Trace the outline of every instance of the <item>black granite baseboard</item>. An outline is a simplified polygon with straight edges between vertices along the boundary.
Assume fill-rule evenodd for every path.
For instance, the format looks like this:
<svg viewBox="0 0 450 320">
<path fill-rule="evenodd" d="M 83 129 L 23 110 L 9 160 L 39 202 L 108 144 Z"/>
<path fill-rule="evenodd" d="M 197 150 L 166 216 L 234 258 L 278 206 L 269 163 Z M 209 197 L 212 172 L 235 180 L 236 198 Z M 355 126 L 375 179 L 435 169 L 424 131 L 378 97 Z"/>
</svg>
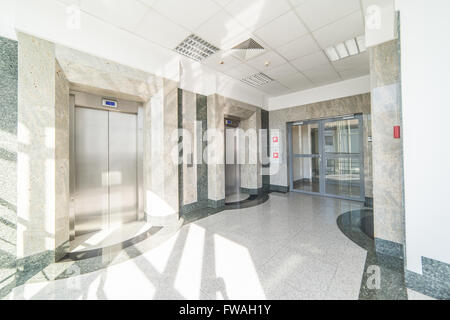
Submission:
<svg viewBox="0 0 450 320">
<path fill-rule="evenodd" d="M 409 270 L 405 270 L 405 283 L 408 288 L 437 299 L 450 300 L 450 265 L 446 263 L 425 257 L 422 257 L 422 275 Z"/>
<path fill-rule="evenodd" d="M 376 252 L 386 255 L 392 256 L 400 259 L 404 259 L 404 252 L 403 245 L 398 243 L 382 239 L 376 238 L 375 239 L 375 246 Z"/>
<path fill-rule="evenodd" d="M 289 191 L 289 187 L 285 186 L 274 185 L 270 185 L 270 191 L 273 192 L 288 193 Z"/>
<path fill-rule="evenodd" d="M 448 281 L 446 282 L 439 281 L 432 277 L 425 275 L 421 275 L 411 271 L 405 269 L 405 283 L 408 288 L 428 296 L 432 297 L 436 299 L 449 300 L 450 298 L 450 285 Z"/>
<path fill-rule="evenodd" d="M 209 208 L 213 208 L 215 209 L 225 207 L 225 199 L 219 200 L 214 200 L 208 199 L 208 206 Z"/>
<path fill-rule="evenodd" d="M 258 195 L 263 193 L 263 188 L 255 189 L 245 188 L 241 187 L 240 190 L 241 193 L 245 193 L 251 195 Z"/>
</svg>

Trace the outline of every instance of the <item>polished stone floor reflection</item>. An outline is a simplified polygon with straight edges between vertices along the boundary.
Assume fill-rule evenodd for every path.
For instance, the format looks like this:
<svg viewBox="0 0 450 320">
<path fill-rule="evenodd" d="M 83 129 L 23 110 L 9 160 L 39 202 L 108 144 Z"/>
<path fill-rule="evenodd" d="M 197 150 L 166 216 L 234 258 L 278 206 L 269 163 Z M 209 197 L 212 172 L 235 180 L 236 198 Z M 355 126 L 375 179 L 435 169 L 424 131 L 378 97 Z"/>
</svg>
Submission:
<svg viewBox="0 0 450 320">
<path fill-rule="evenodd" d="M 146 250 L 143 245 L 126 248 L 132 258 L 96 271 L 77 275 L 77 264 L 73 265 L 72 276 L 64 279 L 25 284 L 16 288 L 9 294 L 8 299 L 358 299 L 367 255 L 367 251 L 348 238 L 339 230 L 336 219 L 344 213 L 361 209 L 361 203 L 297 194 L 273 194 L 268 201 L 257 206 L 238 210 L 227 210 L 197 221 L 182 226 L 157 247 Z"/>
</svg>

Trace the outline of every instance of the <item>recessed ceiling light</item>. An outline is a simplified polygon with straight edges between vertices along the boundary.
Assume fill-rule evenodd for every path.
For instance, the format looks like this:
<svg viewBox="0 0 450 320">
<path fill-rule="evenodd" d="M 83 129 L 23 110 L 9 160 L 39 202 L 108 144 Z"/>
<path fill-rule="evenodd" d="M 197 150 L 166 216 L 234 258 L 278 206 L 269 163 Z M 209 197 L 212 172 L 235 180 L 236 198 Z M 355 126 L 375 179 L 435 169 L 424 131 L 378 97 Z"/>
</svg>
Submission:
<svg viewBox="0 0 450 320">
<path fill-rule="evenodd" d="M 334 62 L 335 61 L 351 56 L 362 53 L 362 52 L 366 51 L 365 42 L 365 36 L 363 35 L 358 37 L 350 39 L 344 42 L 339 43 L 333 46 L 329 47 L 324 50 L 329 59 Z"/>
<path fill-rule="evenodd" d="M 263 73 L 258 73 L 251 76 L 245 78 L 241 80 L 243 82 L 254 87 L 260 87 L 273 81 L 273 79 Z"/>
<path fill-rule="evenodd" d="M 201 61 L 216 53 L 219 49 L 206 41 L 195 35 L 191 33 L 191 35 L 181 42 L 175 49 L 176 52 L 192 59 L 196 61 Z"/>
</svg>

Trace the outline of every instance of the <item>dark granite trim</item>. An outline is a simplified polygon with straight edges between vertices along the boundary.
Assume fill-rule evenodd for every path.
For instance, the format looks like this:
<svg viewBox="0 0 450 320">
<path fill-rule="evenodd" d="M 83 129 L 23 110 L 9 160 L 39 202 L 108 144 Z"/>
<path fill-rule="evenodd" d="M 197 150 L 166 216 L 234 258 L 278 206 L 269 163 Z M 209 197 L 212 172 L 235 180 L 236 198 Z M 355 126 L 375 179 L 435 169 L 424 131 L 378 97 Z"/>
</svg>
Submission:
<svg viewBox="0 0 450 320">
<path fill-rule="evenodd" d="M 197 166 L 197 201 L 202 204 L 207 205 L 208 195 L 208 167 L 206 163 L 202 160 Z M 207 96 L 196 94 L 196 120 L 202 124 L 202 130 L 201 134 L 202 140 L 202 153 L 207 147 L 207 141 L 203 139 L 207 130 Z"/>
<path fill-rule="evenodd" d="M 221 208 L 225 207 L 225 199 L 219 200 L 218 201 L 214 200 L 208 199 L 208 207 L 211 208 L 218 209 L 216 208 Z"/>
<path fill-rule="evenodd" d="M 373 210 L 373 198 L 371 197 L 365 197 L 365 201 L 364 206 L 367 208 L 372 208 Z"/>
<path fill-rule="evenodd" d="M 182 209 L 183 215 L 184 215 L 192 212 L 199 209 L 208 207 L 208 201 L 206 200 L 201 200 L 203 201 L 198 201 L 194 203 L 189 204 L 182 206 L 181 211 Z"/>
<path fill-rule="evenodd" d="M 404 259 L 404 252 L 403 245 L 398 243 L 382 239 L 376 238 L 375 239 L 375 247 L 377 252 L 383 254 L 395 257 L 400 259 Z"/>
<path fill-rule="evenodd" d="M 77 252 L 70 252 L 65 255 L 64 260 L 75 261 L 89 259 L 96 257 L 100 257 L 106 252 L 110 253 L 117 252 L 137 244 L 142 241 L 147 239 L 158 232 L 163 228 L 161 227 L 151 227 L 150 229 L 143 233 L 137 236 L 130 239 L 124 241 L 120 243 L 105 247 L 89 250 Z"/>
<path fill-rule="evenodd" d="M 245 193 L 251 195 L 258 195 L 262 194 L 264 189 L 262 188 L 256 189 L 246 188 L 240 187 L 240 191 L 241 193 Z"/>
<path fill-rule="evenodd" d="M 450 300 L 450 285 L 448 281 L 446 282 L 439 281 L 432 277 L 425 275 L 421 275 L 411 271 L 407 270 L 405 272 L 405 282 L 407 287 L 411 289 L 421 293 L 432 297 L 437 299 Z"/>
<path fill-rule="evenodd" d="M 436 260 L 424 257 L 422 257 L 422 265 L 423 275 L 431 277 L 439 281 L 446 282 L 450 285 L 450 265 L 446 263 Z"/>
<path fill-rule="evenodd" d="M 179 218 L 184 214 L 183 209 L 184 198 L 183 189 L 184 185 L 183 176 L 183 162 L 181 161 L 178 165 L 178 188 L 179 210 Z M 183 129 L 183 89 L 178 88 L 177 94 L 178 94 L 177 100 L 178 102 L 178 106 L 177 110 L 178 114 L 178 129 Z M 179 159 L 183 159 L 184 154 L 183 153 L 183 149 L 182 146 L 179 150 Z M 178 141 L 179 147 L 183 141 L 183 137 L 179 134 Z M 147 216 L 145 221 L 148 221 Z"/>
<path fill-rule="evenodd" d="M 367 251 L 367 255 L 362 278 L 359 297 L 360 300 L 404 300 L 408 299 L 406 287 L 404 281 L 404 264 L 402 259 L 376 252 L 374 241 L 369 235 L 367 235 L 364 229 L 368 219 L 373 219 L 373 211 L 369 209 L 363 209 L 344 213 L 337 218 L 337 224 L 339 228 L 348 238 Z M 367 285 L 372 282 L 369 278 L 377 268 L 379 270 L 380 282 L 379 288 L 371 288 Z"/>
<path fill-rule="evenodd" d="M 288 193 L 289 191 L 289 187 L 285 186 L 274 185 L 270 185 L 270 191 L 273 192 Z"/>
</svg>

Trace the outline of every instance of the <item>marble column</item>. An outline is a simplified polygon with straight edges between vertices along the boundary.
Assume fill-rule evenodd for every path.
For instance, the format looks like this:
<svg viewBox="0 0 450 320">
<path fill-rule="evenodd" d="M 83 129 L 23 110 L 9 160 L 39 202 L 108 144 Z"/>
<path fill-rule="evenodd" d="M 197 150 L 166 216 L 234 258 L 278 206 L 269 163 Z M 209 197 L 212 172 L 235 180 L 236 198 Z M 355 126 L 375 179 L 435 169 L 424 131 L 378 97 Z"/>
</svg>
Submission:
<svg viewBox="0 0 450 320">
<path fill-rule="evenodd" d="M 160 78 L 155 80 L 157 82 L 155 85 L 156 89 L 149 102 L 144 105 L 144 164 L 143 168 L 144 172 L 144 190 L 145 198 L 144 203 L 147 220 L 155 226 L 164 226 L 177 224 L 179 219 L 179 194 L 178 171 L 178 83 L 170 80 Z"/>
<path fill-rule="evenodd" d="M 18 83 L 17 42 L 0 37 L 0 299 L 6 295 L 15 285 L 14 279 L 16 254 L 16 236 L 17 214 L 17 89 Z"/>
<path fill-rule="evenodd" d="M 221 207 L 225 205 L 225 177 L 224 154 L 224 105 L 219 103 L 217 94 L 208 96 L 207 101 L 207 115 L 208 133 L 207 137 L 208 143 L 206 151 L 206 156 L 208 163 L 208 196 L 209 206 L 216 208 Z"/>
<path fill-rule="evenodd" d="M 23 33 L 18 33 L 18 152 L 18 194 L 17 209 L 18 213 L 17 230 L 17 262 L 19 270 L 35 267 L 37 262 L 44 264 L 52 263 L 60 259 L 67 252 L 69 244 L 69 126 L 69 86 L 64 74 L 55 59 L 55 48 L 54 44 Z"/>
<path fill-rule="evenodd" d="M 395 139 L 393 135 L 394 127 L 401 124 L 401 93 L 399 40 L 394 40 L 369 49 L 370 55 L 372 114 L 373 160 L 373 186 L 374 208 L 374 227 L 376 248 L 379 252 L 403 258 L 404 232 L 403 182 L 403 144 L 402 139 Z"/>
<path fill-rule="evenodd" d="M 245 155 L 245 163 L 241 165 L 241 187 L 243 191 L 253 195 L 258 194 L 262 188 L 262 181 L 261 162 L 259 158 L 260 139 L 261 119 L 261 110 L 257 110 L 248 119 L 241 121 L 241 129 L 243 130 L 246 137 L 241 143 L 245 143 L 245 148 L 241 148 Z"/>
</svg>

